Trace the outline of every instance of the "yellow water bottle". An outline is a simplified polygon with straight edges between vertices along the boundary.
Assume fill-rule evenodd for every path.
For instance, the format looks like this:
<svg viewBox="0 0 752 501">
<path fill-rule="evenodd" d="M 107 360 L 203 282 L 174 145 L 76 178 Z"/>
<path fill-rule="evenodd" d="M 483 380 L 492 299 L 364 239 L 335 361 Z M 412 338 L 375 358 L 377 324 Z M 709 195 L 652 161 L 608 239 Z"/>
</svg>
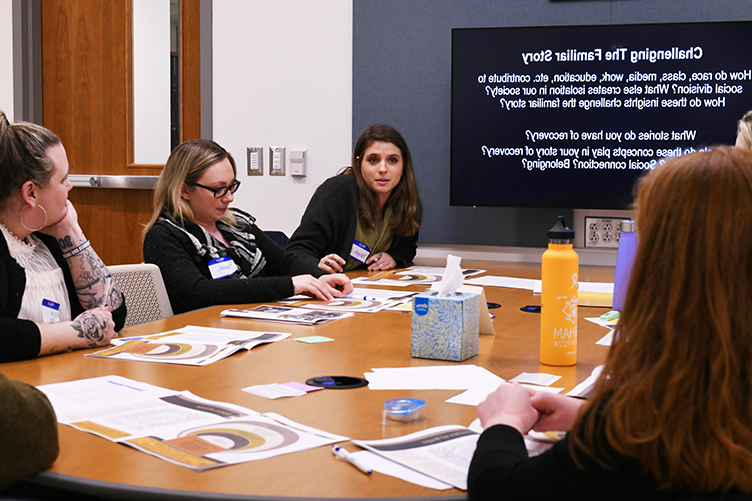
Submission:
<svg viewBox="0 0 752 501">
<path fill-rule="evenodd" d="M 548 248 L 542 255 L 542 279 L 540 361 L 544 365 L 567 366 L 576 364 L 577 348 L 577 309 L 578 275 L 578 255 L 573 249 L 574 231 L 567 227 L 561 215 L 556 225 L 546 233 L 549 240 Z"/>
</svg>

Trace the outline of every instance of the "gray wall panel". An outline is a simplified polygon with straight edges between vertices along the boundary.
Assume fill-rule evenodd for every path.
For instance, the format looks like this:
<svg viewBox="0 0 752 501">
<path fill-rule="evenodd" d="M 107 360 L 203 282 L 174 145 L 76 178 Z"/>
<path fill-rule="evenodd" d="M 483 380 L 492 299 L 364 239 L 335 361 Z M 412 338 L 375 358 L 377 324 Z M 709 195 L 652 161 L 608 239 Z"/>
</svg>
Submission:
<svg viewBox="0 0 752 501">
<path fill-rule="evenodd" d="M 387 123 L 397 128 L 405 137 L 410 147 L 425 211 L 420 241 L 426 243 L 503 245 L 510 246 L 546 246 L 545 231 L 555 223 L 557 215 L 561 213 L 571 221 L 572 210 L 470 207 L 450 207 L 449 202 L 451 43 L 451 28 L 485 27 L 716 21 L 752 19 L 752 0 L 641 0 L 587 1 L 509 0 L 502 1 L 416 0 L 353 0 L 353 142 L 366 127 L 374 123 Z"/>
</svg>

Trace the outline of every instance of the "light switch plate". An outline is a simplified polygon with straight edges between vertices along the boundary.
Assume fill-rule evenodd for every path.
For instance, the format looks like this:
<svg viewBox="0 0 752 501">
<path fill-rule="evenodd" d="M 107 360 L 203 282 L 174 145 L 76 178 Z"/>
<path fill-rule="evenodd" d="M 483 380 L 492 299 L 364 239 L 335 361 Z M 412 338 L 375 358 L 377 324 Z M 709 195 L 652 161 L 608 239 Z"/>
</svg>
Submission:
<svg viewBox="0 0 752 501">
<path fill-rule="evenodd" d="M 286 148 L 281 146 L 269 146 L 270 154 L 269 165 L 270 171 L 270 175 L 275 176 L 285 176 L 285 168 L 286 160 L 285 156 Z"/>
<path fill-rule="evenodd" d="M 263 175 L 263 169 L 264 165 L 263 160 L 263 147 L 247 147 L 247 172 L 249 176 L 258 176 Z"/>
</svg>

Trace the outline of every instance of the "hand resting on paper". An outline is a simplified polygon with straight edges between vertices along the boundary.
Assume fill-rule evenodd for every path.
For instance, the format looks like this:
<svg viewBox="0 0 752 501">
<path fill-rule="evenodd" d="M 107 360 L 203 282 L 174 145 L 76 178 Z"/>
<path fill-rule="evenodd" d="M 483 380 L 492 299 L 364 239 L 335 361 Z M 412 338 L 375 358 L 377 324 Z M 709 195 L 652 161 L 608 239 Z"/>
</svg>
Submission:
<svg viewBox="0 0 752 501">
<path fill-rule="evenodd" d="M 535 392 L 530 399 L 532 405 L 539 412 L 539 418 L 533 427 L 534 430 L 539 432 L 552 431 L 570 431 L 582 406 L 586 401 L 584 400 L 546 392 Z"/>
<path fill-rule="evenodd" d="M 478 407 L 478 415 L 484 430 L 496 424 L 503 424 L 514 427 L 524 435 L 532 429 L 539 432 L 552 431 L 569 431 L 572 427 L 581 407 L 586 401 L 547 392 L 536 392 L 514 383 L 512 384 L 503 384 L 484 401 Z"/>
<path fill-rule="evenodd" d="M 503 384 L 478 405 L 477 412 L 484 430 L 498 424 L 508 425 L 516 429 L 524 435 L 535 425 L 539 418 L 539 413 L 532 405 L 530 392 L 519 384 L 518 383 Z"/>
<path fill-rule="evenodd" d="M 311 275 L 300 275 L 292 277 L 295 294 L 304 294 L 324 300 L 330 300 L 341 297 L 352 292 L 353 287 L 348 277 L 343 274 L 333 274 L 331 275 L 325 275 L 317 279 Z"/>
</svg>

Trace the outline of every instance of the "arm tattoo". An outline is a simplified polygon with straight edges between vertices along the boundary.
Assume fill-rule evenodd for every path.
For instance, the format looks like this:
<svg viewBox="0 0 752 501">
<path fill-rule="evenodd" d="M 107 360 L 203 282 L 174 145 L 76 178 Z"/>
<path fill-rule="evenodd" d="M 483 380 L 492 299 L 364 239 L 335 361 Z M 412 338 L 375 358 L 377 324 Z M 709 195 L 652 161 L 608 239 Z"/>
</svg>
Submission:
<svg viewBox="0 0 752 501">
<path fill-rule="evenodd" d="M 100 306 L 107 306 L 111 311 L 116 309 L 123 303 L 123 297 L 107 268 L 94 251 L 88 249 L 76 257 L 80 272 L 74 283 L 76 292 L 83 307 L 87 310 Z"/>
<path fill-rule="evenodd" d="M 71 237 L 68 235 L 67 235 L 59 239 L 58 238 L 58 243 L 61 249 L 61 250 L 65 251 L 67 249 L 74 247 Z"/>
<path fill-rule="evenodd" d="M 81 315 L 71 323 L 71 327 L 77 332 L 77 337 L 84 339 L 88 347 L 95 347 L 99 345 L 105 337 L 105 334 L 107 330 L 107 323 L 105 319 L 100 319 L 97 315 L 91 314 L 89 315 Z"/>
</svg>

